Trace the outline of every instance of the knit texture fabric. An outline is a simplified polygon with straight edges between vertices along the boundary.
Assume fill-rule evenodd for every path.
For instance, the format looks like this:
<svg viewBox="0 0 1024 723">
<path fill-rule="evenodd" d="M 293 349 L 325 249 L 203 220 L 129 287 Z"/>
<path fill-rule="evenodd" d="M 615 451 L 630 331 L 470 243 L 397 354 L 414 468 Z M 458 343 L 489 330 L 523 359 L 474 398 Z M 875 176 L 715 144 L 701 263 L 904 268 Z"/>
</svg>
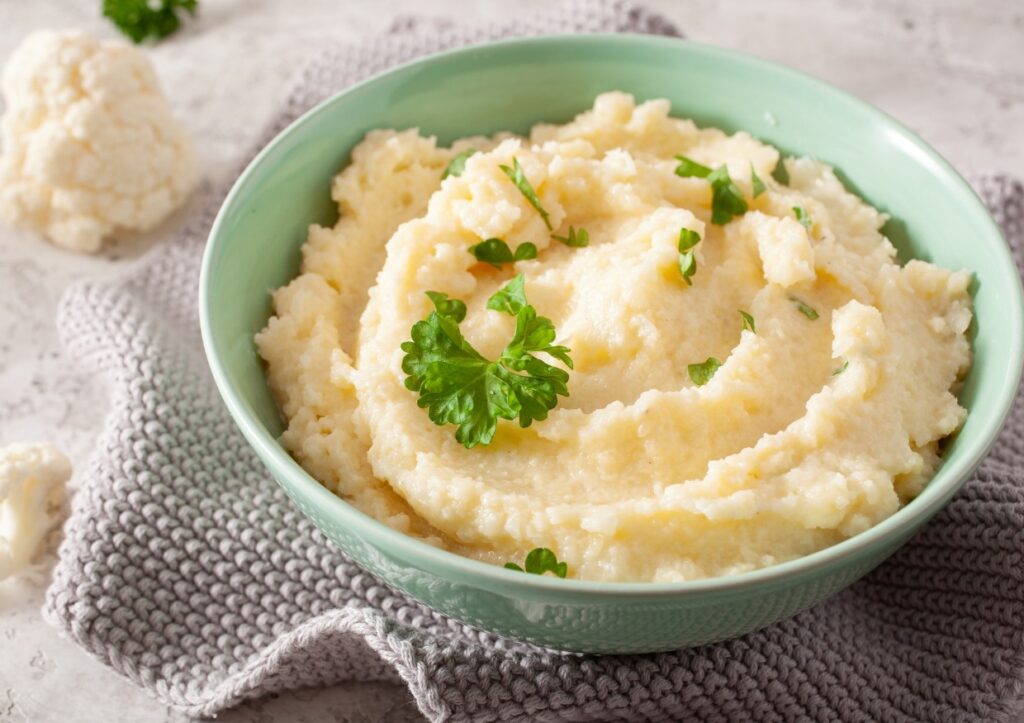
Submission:
<svg viewBox="0 0 1024 723">
<path fill-rule="evenodd" d="M 69 356 L 109 379 L 114 406 L 73 507 L 44 612 L 48 619 L 94 656 L 164 701 L 193 714 L 210 715 L 250 698 L 281 690 L 356 680 L 402 680 L 408 685 L 423 713 L 432 721 L 795 720 L 844 721 L 1005 720 L 1019 693 L 1024 606 L 1024 415 L 1019 396 L 1009 423 L 993 452 L 961 492 L 917 537 L 867 578 L 810 611 L 739 639 L 677 652 L 637 656 L 589 656 L 561 653 L 499 639 L 446 618 L 382 583 L 350 562 L 285 497 L 235 428 L 213 386 L 202 352 L 195 304 L 201 249 L 225 189 L 208 191 L 205 206 L 180 235 L 119 281 L 76 285 L 64 297 L 59 322 Z M 674 34 L 668 22 L 637 7 L 599 2 L 559 4 L 546 14 L 499 26 L 468 29 L 441 22 L 398 21 L 387 35 L 356 47 L 329 52 L 301 74 L 263 141 L 331 92 L 397 63 L 440 49 L 501 37 L 544 32 L 633 31 Z M 1020 258 L 1024 242 L 1024 191 L 1017 181 L 985 176 L 974 182 Z"/>
</svg>

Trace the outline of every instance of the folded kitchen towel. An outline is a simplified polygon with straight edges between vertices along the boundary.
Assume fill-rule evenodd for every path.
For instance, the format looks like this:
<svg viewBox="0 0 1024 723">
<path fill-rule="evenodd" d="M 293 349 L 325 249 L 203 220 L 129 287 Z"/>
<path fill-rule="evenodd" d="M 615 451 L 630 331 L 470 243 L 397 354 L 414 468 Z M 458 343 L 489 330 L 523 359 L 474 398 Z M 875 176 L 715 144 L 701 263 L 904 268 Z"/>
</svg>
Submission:
<svg viewBox="0 0 1024 723">
<path fill-rule="evenodd" d="M 105 375 L 111 386 L 114 406 L 74 504 L 45 608 L 46 617 L 90 653 L 163 701 L 193 714 L 210 715 L 250 698 L 286 689 L 356 680 L 404 680 L 428 719 L 493 721 L 728 720 L 954 721 L 1006 719 L 1019 693 L 1024 611 L 1024 416 L 1020 402 L 996 448 L 959 495 L 908 546 L 857 585 L 796 617 L 732 641 L 664 654 L 619 656 L 565 654 L 502 640 L 452 621 L 388 587 L 347 559 L 288 501 L 235 428 L 215 391 L 201 349 L 195 304 L 200 253 L 224 189 L 209 192 L 204 208 L 179 237 L 119 281 L 75 285 L 63 301 L 59 323 L 69 356 Z M 546 14 L 494 27 L 468 29 L 447 23 L 399 22 L 384 38 L 324 55 L 301 75 L 263 140 L 332 92 L 401 61 L 445 48 L 507 36 L 547 32 L 632 31 L 674 34 L 666 20 L 625 3 L 558 3 Z M 1021 184 L 1002 177 L 980 177 L 975 183 L 1019 255 L 1024 244 Z"/>
</svg>

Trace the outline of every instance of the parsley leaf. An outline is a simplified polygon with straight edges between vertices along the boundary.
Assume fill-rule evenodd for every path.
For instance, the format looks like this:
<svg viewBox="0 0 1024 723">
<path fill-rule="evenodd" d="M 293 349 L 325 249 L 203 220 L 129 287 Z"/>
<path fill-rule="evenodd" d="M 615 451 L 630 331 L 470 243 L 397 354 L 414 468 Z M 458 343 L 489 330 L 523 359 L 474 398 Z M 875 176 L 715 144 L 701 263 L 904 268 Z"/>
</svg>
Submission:
<svg viewBox="0 0 1024 723">
<path fill-rule="evenodd" d="M 712 188 L 712 224 L 721 225 L 727 223 L 735 216 L 741 215 L 747 211 L 747 204 L 740 190 L 732 180 L 729 174 L 727 166 L 723 164 L 713 170 L 681 155 L 675 156 L 679 163 L 674 173 L 682 177 L 699 177 L 708 180 Z"/>
<path fill-rule="evenodd" d="M 522 194 L 527 200 L 539 213 L 549 231 L 553 230 L 548 213 L 541 204 L 540 200 L 529 181 L 526 177 L 520 164 L 517 158 L 513 157 L 513 167 L 502 165 L 498 166 L 505 174 L 517 187 Z"/>
<path fill-rule="evenodd" d="M 849 360 L 844 360 L 843 364 L 832 372 L 831 376 L 837 376 L 843 373 L 848 368 L 849 364 Z"/>
<path fill-rule="evenodd" d="M 470 157 L 478 152 L 477 149 L 471 148 L 456 155 L 450 160 L 441 177 L 441 181 L 451 176 L 460 177 L 464 171 L 466 162 Z"/>
<path fill-rule="evenodd" d="M 809 233 L 814 222 L 811 217 L 802 206 L 794 206 L 792 209 L 796 218 Z"/>
<path fill-rule="evenodd" d="M 756 333 L 755 321 L 751 314 L 740 309 L 739 313 L 742 318 L 742 329 L 748 329 L 752 332 Z"/>
<path fill-rule="evenodd" d="M 756 198 L 762 194 L 767 189 L 751 163 L 751 178 L 753 198 Z"/>
<path fill-rule="evenodd" d="M 534 307 L 528 304 L 516 311 L 516 330 L 513 338 L 506 347 L 500 361 L 515 371 L 527 371 L 534 377 L 551 377 L 555 379 L 562 378 L 562 389 L 569 376 L 566 373 L 531 356 L 530 352 L 544 352 L 557 359 L 570 369 L 574 367 L 568 354 L 569 350 L 566 346 L 552 344 L 557 333 L 551 321 L 545 317 L 538 316 Z M 546 411 L 540 416 L 536 416 L 537 420 L 546 418 Z M 556 401 L 552 397 L 552 402 L 547 409 L 553 408 Z"/>
<path fill-rule="evenodd" d="M 430 420 L 439 425 L 457 424 L 456 439 L 467 448 L 490 443 L 495 433 L 498 419 L 518 419 L 520 426 L 528 427 L 536 420 L 543 420 L 556 405 L 558 396 L 567 396 L 568 373 L 536 357 L 534 353 L 545 353 L 573 368 L 568 348 L 553 343 L 556 333 L 551 320 L 537 315 L 536 310 L 526 302 L 524 276 L 520 274 L 488 300 L 488 307 L 516 316 L 515 334 L 498 359 L 493 361 L 486 359 L 462 336 L 459 325 L 466 315 L 466 305 L 439 292 L 426 292 L 436 308 L 425 319 L 413 325 L 410 340 L 400 345 L 403 352 L 402 369 L 406 374 L 405 387 L 419 393 L 418 406 L 428 409 Z"/>
<path fill-rule="evenodd" d="M 552 235 L 553 238 L 570 247 L 586 247 L 589 243 L 589 235 L 585 228 L 581 228 L 577 231 L 573 226 L 570 226 L 568 236 L 564 237 L 556 235 Z"/>
<path fill-rule="evenodd" d="M 537 248 L 533 243 L 527 242 L 523 243 L 513 252 L 504 240 L 497 238 L 491 238 L 469 247 L 468 251 L 479 261 L 488 263 L 496 268 L 501 268 L 501 264 L 524 260 L 537 258 Z"/>
<path fill-rule="evenodd" d="M 683 226 L 680 231 L 678 245 L 679 254 L 678 263 L 682 277 L 688 285 L 692 285 L 692 278 L 697 270 L 697 262 L 695 256 L 694 248 L 701 240 L 701 236 L 697 232 Z"/>
<path fill-rule="evenodd" d="M 723 363 L 713 357 L 709 357 L 705 362 L 698 364 L 689 364 L 687 370 L 692 381 L 698 386 L 702 386 L 710 380 Z"/>
<path fill-rule="evenodd" d="M 113 22 L 120 31 L 136 43 L 140 43 L 150 37 L 161 39 L 170 35 L 179 29 L 181 21 L 177 11 L 182 10 L 194 16 L 198 5 L 198 0 L 103 0 L 102 14 Z"/>
<path fill-rule="evenodd" d="M 807 304 L 798 298 L 792 296 L 788 298 L 796 305 L 798 310 L 806 317 L 810 320 L 815 320 L 819 318 L 818 312 Z"/>
<path fill-rule="evenodd" d="M 457 323 L 461 323 L 465 318 L 467 311 L 466 305 L 461 300 L 455 299 L 449 299 L 447 295 L 441 292 L 427 291 L 426 294 L 430 299 L 434 305 L 439 315 L 452 319 Z"/>
<path fill-rule="evenodd" d="M 487 308 L 514 316 L 528 304 L 525 294 L 525 278 L 524 274 L 519 274 L 490 297 L 487 303 Z"/>
<path fill-rule="evenodd" d="M 525 569 L 512 562 L 505 563 L 505 568 L 533 574 L 542 575 L 547 572 L 551 572 L 560 578 L 565 578 L 568 570 L 566 562 L 559 562 L 554 552 L 547 548 L 535 548 L 528 553 L 524 561 Z"/>
</svg>

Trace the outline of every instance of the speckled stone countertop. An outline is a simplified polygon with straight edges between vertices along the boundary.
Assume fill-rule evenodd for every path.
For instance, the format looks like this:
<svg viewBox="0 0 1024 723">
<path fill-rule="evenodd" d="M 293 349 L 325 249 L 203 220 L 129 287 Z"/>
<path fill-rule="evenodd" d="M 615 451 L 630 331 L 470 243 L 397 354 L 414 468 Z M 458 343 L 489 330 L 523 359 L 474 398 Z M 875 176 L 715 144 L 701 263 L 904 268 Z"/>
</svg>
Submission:
<svg viewBox="0 0 1024 723">
<path fill-rule="evenodd" d="M 866 2 L 766 0 L 756 4 L 731 0 L 647 0 L 647 4 L 669 16 L 691 39 L 737 49 L 807 71 L 876 104 L 918 132 L 964 172 L 990 170 L 1024 174 L 1024 9 L 1019 0 L 870 0 Z M 169 41 L 148 50 L 175 109 L 197 141 L 207 178 L 221 181 L 269 115 L 291 73 L 318 47 L 355 40 L 385 28 L 396 15 L 414 13 L 483 21 L 500 13 L 498 0 L 388 0 L 341 2 L 334 0 L 201 0 L 202 16 Z M 124 270 L 180 221 L 180 216 L 150 235 L 121 243 L 101 257 L 82 257 L 60 251 L 38 239 L 0 228 L 0 443 L 37 440 L 55 442 L 80 469 L 86 465 L 107 404 L 104 384 L 77 371 L 74 359 L 63 358 L 53 323 L 62 290 L 74 279 L 104 277 Z M 187 720 L 89 658 L 42 622 L 39 612 L 52 555 L 34 577 L 0 583 L 0 721 L 140 723 Z M 288 721 L 415 721 L 421 719 L 402 688 L 387 684 L 350 684 L 326 690 L 304 691 L 249 703 L 219 717 L 230 723 Z M 0 2 L 0 62 L 33 29 L 79 27 L 107 37 L 115 33 L 99 16 L 100 0 Z M 530 12 L 550 0 L 520 0 L 518 12 Z"/>
</svg>

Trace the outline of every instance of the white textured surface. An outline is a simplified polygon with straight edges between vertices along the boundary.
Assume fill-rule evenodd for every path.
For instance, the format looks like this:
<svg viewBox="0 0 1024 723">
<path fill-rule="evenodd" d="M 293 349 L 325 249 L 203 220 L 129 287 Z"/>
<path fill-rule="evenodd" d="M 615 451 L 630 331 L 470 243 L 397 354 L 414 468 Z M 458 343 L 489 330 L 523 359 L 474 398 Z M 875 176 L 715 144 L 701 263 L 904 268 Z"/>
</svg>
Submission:
<svg viewBox="0 0 1024 723">
<path fill-rule="evenodd" d="M 693 39 L 734 48 L 808 71 L 880 106 L 921 134 L 963 171 L 992 170 L 1019 173 L 1024 161 L 1024 9 L 1017 0 L 865 2 L 770 0 L 757 4 L 703 0 L 647 0 L 671 18 Z M 202 0 L 203 16 L 170 41 L 149 50 L 172 103 L 196 139 L 208 179 L 221 180 L 271 110 L 292 70 L 319 45 L 353 40 L 385 28 L 395 14 L 415 12 L 484 20 L 498 11 L 498 2 L 443 0 L 352 2 L 329 0 Z M 58 443 L 79 467 L 85 463 L 106 406 L 103 385 L 76 372 L 74 360 L 62 359 L 52 317 L 62 290 L 72 279 L 115 274 L 159 239 L 160 232 L 122 244 L 102 258 L 83 258 L 59 251 L 39 240 L 0 228 L 0 442 L 42 440 Z M 0 721 L 179 721 L 184 720 L 90 659 L 42 623 L 38 614 L 48 564 L 44 559 L 38 579 L 0 583 Z M 308 691 L 252 703 L 221 717 L 225 721 L 398 721 L 419 719 L 400 687 L 377 684 L 344 686 L 324 691 Z M 100 0 L 57 0 L 28 2 L 0 2 L 0 58 L 5 58 L 27 32 L 42 27 L 81 27 L 106 36 L 114 33 L 98 15 Z M 521 0 L 520 13 L 544 5 L 548 0 Z"/>
</svg>

